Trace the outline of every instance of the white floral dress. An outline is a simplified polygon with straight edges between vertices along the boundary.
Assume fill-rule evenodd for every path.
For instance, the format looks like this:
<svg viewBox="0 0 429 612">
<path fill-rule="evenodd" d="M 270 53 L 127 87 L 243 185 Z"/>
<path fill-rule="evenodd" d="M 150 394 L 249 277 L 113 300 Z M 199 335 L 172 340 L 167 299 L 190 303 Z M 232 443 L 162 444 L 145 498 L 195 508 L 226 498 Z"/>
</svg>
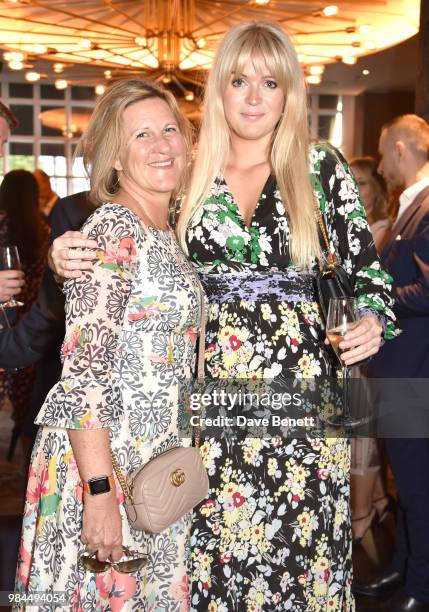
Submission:
<svg viewBox="0 0 429 612">
<path fill-rule="evenodd" d="M 65 611 L 160 612 L 185 612 L 188 608 L 189 515 L 161 533 L 153 536 L 130 529 L 123 507 L 123 496 L 118 482 L 116 488 L 122 519 L 123 542 L 132 552 L 149 554 L 147 567 L 134 574 L 120 573 L 113 569 L 97 574 L 85 570 L 77 561 L 84 548 L 80 540 L 82 517 L 82 485 L 66 429 L 109 428 L 111 445 L 125 475 L 167 448 L 181 444 L 178 433 L 181 386 L 193 373 L 195 343 L 200 320 L 202 292 L 198 277 L 180 249 L 172 232 L 145 228 L 131 211 L 117 204 L 104 204 L 90 217 L 83 229 L 88 236 L 97 240 L 100 248 L 94 270 L 65 284 L 67 329 L 62 351 L 64 365 L 61 379 L 50 392 L 37 418 L 40 428 L 32 456 L 17 573 L 16 591 L 61 591 L 66 593 L 68 604 L 61 609 Z"/>
</svg>

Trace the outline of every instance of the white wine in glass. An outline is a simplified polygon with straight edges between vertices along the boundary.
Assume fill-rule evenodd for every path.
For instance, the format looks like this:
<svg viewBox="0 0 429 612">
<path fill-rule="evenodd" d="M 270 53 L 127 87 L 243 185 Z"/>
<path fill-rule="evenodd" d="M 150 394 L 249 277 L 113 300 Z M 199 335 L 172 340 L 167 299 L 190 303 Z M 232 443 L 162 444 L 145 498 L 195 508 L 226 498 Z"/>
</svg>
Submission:
<svg viewBox="0 0 429 612">
<path fill-rule="evenodd" d="M 21 264 L 18 249 L 16 245 L 6 246 L 0 247 L 0 270 L 21 270 Z M 7 301 L 2 303 L 2 306 L 8 308 L 16 307 L 20 307 L 24 305 L 23 303 L 13 297 L 12 297 Z"/>
<path fill-rule="evenodd" d="M 326 420 L 330 425 L 338 427 L 352 427 L 360 424 L 360 419 L 353 418 L 350 412 L 350 405 L 348 395 L 348 385 L 349 369 L 340 356 L 348 349 L 342 349 L 339 345 L 343 340 L 345 335 L 357 325 L 357 317 L 354 298 L 346 297 L 348 298 L 331 298 L 329 304 L 326 328 L 327 337 L 330 342 L 332 347 L 335 352 L 342 369 L 343 389 L 343 397 L 342 414 L 332 416 Z"/>
</svg>

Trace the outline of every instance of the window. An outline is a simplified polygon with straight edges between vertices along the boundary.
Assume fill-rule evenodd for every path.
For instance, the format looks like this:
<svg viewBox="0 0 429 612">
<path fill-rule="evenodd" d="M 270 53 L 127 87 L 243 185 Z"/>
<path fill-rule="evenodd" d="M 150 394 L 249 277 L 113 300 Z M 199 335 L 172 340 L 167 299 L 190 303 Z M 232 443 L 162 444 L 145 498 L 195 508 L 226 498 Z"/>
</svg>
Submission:
<svg viewBox="0 0 429 612">
<path fill-rule="evenodd" d="M 27 143 L 11 142 L 9 149 L 9 170 L 20 169 L 24 169 L 32 172 L 35 168 L 35 158 L 33 154 L 33 147 L 31 143 Z"/>
<path fill-rule="evenodd" d="M 310 107 L 309 118 L 311 134 L 314 139 L 328 141 L 338 148 L 342 147 L 342 123 L 343 119 L 342 112 L 343 108 L 342 97 L 335 95 L 324 95 L 312 94 L 310 97 Z"/>
<path fill-rule="evenodd" d="M 21 124 L 12 133 L 6 146 L 4 159 L 0 161 L 0 182 L 4 173 L 14 169 L 22 168 L 32 171 L 38 167 L 44 170 L 51 179 L 52 188 L 62 197 L 89 188 L 81 159 L 73 160 L 73 155 L 76 144 L 92 112 L 96 98 L 93 87 L 71 86 L 65 90 L 57 90 L 53 84 L 45 83 L 30 84 L 25 82 L 17 82 L 17 75 L 4 75 L 0 84 L 1 99 L 16 115 Z M 13 82 L 7 80 L 12 77 Z"/>
</svg>

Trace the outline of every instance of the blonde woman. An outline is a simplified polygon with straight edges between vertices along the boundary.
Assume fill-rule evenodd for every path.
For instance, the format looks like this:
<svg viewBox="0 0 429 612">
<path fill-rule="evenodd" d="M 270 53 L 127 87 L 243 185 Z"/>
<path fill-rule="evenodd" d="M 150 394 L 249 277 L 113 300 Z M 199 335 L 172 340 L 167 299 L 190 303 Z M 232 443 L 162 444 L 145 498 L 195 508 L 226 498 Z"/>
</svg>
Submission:
<svg viewBox="0 0 429 612">
<path fill-rule="evenodd" d="M 15 590 L 35 599 L 34 591 L 57 594 L 61 610 L 76 612 L 113 610 L 117 612 L 155 610 L 170 612 L 188 609 L 189 587 L 187 548 L 189 541 L 189 515 L 161 533 L 152 536 L 130 528 L 124 509 L 124 495 L 112 469 L 111 449 L 126 475 L 173 445 L 181 444 L 178 435 L 179 387 L 192 373 L 196 332 L 200 322 L 202 293 L 196 273 L 183 255 L 168 224 L 169 205 L 184 177 L 190 145 L 189 128 L 171 94 L 139 79 L 116 82 L 99 100 L 83 139 L 82 148 L 85 165 L 90 169 L 91 195 L 94 202 L 106 202 L 95 210 L 83 228 L 96 250 L 91 267 L 65 284 L 66 304 L 66 335 L 62 349 L 63 369 L 60 381 L 51 389 L 36 421 L 41 426 L 32 454 Z"/>
<path fill-rule="evenodd" d="M 302 73 L 291 41 L 279 27 L 268 23 L 246 23 L 233 28 L 220 43 L 208 80 L 196 162 L 178 228 L 180 239 L 199 273 L 210 303 L 206 339 L 206 371 L 213 378 L 230 378 L 321 377 L 330 373 L 330 359 L 324 345 L 325 334 L 312 282 L 321 250 L 315 216 L 315 201 L 323 212 L 331 244 L 353 281 L 361 317 L 359 325 L 344 338 L 344 359 L 348 365 L 372 356 L 379 350 L 383 322 L 386 338 L 395 334 L 391 305 L 390 280 L 381 270 L 355 184 L 346 164 L 327 147 L 309 148 L 306 96 Z M 269 439 L 248 438 L 234 443 L 213 438 L 206 440 L 202 448 L 210 476 L 210 497 L 196 509 L 193 531 L 193 565 L 192 608 L 196 610 L 292 610 L 297 611 L 352 610 L 349 498 L 349 442 L 344 439 L 285 439 L 279 436 Z"/>
<path fill-rule="evenodd" d="M 310 148 L 307 125 L 306 94 L 302 73 L 292 44 L 282 29 L 270 23 L 241 23 L 226 34 L 216 55 L 207 85 L 204 114 L 193 175 L 179 221 L 178 234 L 207 291 L 210 302 L 206 338 L 206 372 L 213 379 L 251 379 L 279 377 L 320 377 L 330 372 L 330 358 L 324 344 L 325 334 L 312 284 L 320 251 L 314 207 L 317 200 L 325 218 L 332 244 L 355 284 L 362 320 L 344 340 L 344 358 L 349 365 L 377 353 L 384 324 L 384 337 L 395 335 L 388 277 L 381 271 L 355 184 L 347 168 L 327 147 Z M 352 609 L 349 498 L 349 443 L 343 439 L 285 439 L 278 435 L 268 439 L 247 438 L 236 443 L 219 439 L 205 439 L 202 449 L 210 479 L 210 494 L 196 510 L 192 536 L 193 562 L 191 609 L 200 611 L 273 610 L 315 611 Z M 64 246 L 86 245 L 83 238 L 71 236 L 57 240 L 53 254 L 57 271 L 67 274 L 78 266 L 64 255 Z"/>
</svg>

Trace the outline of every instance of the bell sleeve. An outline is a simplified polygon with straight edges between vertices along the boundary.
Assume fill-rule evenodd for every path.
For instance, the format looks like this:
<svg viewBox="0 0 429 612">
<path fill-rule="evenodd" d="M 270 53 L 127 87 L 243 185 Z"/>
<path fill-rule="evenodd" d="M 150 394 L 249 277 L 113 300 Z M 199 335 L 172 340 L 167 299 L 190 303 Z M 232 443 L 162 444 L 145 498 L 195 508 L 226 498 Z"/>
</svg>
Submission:
<svg viewBox="0 0 429 612">
<path fill-rule="evenodd" d="M 81 229 L 98 243 L 93 269 L 86 271 L 78 278 L 68 280 L 64 286 L 66 301 L 66 333 L 62 348 L 63 371 L 60 381 L 51 389 L 36 420 L 36 424 L 71 429 L 102 428 L 117 424 L 123 417 L 120 395 L 117 390 L 112 374 L 118 335 L 122 328 L 124 315 L 137 265 L 137 240 L 139 229 L 133 214 L 118 206 L 107 204 L 98 208 Z"/>
<path fill-rule="evenodd" d="M 350 277 L 358 309 L 361 315 L 370 314 L 377 316 L 383 327 L 385 340 L 392 339 L 400 333 L 393 310 L 394 301 L 392 293 L 393 278 L 382 268 L 367 221 L 357 184 L 344 158 L 329 145 L 319 145 L 312 150 L 311 159 L 313 186 L 319 202 L 319 206 L 325 221 L 329 238 L 331 251 L 336 253 L 342 266 Z"/>
</svg>

